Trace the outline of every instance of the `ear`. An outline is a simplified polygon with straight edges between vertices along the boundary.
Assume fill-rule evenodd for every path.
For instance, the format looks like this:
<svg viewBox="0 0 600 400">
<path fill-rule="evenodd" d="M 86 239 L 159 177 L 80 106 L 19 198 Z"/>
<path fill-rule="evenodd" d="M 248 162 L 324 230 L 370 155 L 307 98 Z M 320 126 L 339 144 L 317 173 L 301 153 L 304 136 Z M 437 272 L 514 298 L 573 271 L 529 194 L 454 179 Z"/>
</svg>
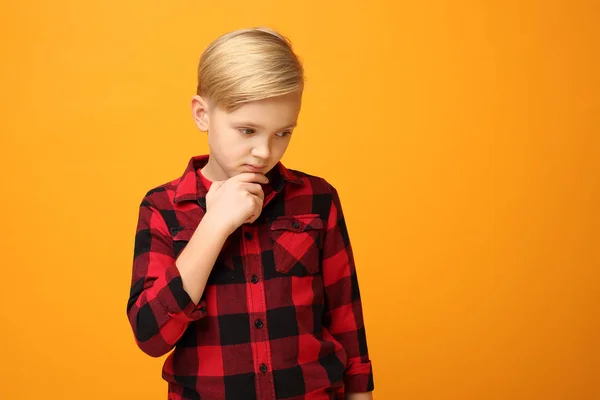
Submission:
<svg viewBox="0 0 600 400">
<path fill-rule="evenodd" d="M 193 119 L 197 126 L 200 131 L 207 132 L 209 125 L 209 114 L 208 102 L 202 97 L 198 95 L 193 95 L 191 102 L 192 113 Z"/>
</svg>

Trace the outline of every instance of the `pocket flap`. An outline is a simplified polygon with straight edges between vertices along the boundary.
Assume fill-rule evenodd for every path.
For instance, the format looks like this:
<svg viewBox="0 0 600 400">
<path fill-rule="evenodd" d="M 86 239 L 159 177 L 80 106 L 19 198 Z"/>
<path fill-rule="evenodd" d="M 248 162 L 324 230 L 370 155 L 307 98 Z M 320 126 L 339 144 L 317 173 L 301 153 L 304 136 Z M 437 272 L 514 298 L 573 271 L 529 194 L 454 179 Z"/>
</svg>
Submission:
<svg viewBox="0 0 600 400">
<path fill-rule="evenodd" d="M 323 221 L 320 214 L 303 214 L 301 215 L 281 216 L 276 218 L 271 221 L 270 226 L 270 230 L 285 230 L 297 232 L 301 232 L 309 230 L 323 229 Z"/>
</svg>

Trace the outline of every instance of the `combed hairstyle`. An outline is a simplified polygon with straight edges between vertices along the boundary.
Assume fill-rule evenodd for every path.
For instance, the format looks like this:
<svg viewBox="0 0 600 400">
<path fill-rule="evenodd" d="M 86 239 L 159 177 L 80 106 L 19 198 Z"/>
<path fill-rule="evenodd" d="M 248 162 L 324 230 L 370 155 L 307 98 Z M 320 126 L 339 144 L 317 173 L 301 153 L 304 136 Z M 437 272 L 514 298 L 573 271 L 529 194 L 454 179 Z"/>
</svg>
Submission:
<svg viewBox="0 0 600 400">
<path fill-rule="evenodd" d="M 304 70 L 301 62 L 294 52 L 290 41 L 279 33 L 269 28 L 258 27 L 233 31 L 220 36 L 207 47 L 201 56 L 198 68 L 198 79 L 197 94 L 209 100 L 210 103 L 230 112 L 238 108 L 245 103 L 287 94 L 304 90 Z"/>
</svg>

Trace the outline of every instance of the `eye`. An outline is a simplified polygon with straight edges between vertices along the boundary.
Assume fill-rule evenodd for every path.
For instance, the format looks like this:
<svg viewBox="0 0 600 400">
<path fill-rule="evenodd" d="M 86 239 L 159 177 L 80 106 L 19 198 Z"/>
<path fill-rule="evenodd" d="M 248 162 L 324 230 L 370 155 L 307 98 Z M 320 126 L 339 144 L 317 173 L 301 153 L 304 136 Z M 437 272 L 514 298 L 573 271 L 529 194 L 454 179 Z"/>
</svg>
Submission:
<svg viewBox="0 0 600 400">
<path fill-rule="evenodd" d="M 292 134 L 292 132 L 290 131 L 283 131 L 285 132 L 278 133 L 277 136 L 282 137 L 288 136 Z"/>
<path fill-rule="evenodd" d="M 249 128 L 240 128 L 239 131 L 242 135 L 250 135 L 256 132 L 254 131 L 256 130 Z"/>
</svg>

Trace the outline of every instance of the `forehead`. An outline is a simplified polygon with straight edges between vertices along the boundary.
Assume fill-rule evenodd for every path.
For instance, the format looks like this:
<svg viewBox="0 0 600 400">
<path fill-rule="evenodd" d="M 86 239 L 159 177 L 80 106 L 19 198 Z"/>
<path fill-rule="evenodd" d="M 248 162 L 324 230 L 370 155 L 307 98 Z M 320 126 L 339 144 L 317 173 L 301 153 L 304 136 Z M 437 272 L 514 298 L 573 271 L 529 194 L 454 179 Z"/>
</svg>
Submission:
<svg viewBox="0 0 600 400">
<path fill-rule="evenodd" d="M 301 107 L 301 95 L 295 94 L 280 96 L 249 102 L 244 104 L 235 110 L 226 114 L 228 119 L 233 122 L 250 122 L 267 127 L 272 126 L 283 126 L 292 125 L 296 123 Z"/>
</svg>

